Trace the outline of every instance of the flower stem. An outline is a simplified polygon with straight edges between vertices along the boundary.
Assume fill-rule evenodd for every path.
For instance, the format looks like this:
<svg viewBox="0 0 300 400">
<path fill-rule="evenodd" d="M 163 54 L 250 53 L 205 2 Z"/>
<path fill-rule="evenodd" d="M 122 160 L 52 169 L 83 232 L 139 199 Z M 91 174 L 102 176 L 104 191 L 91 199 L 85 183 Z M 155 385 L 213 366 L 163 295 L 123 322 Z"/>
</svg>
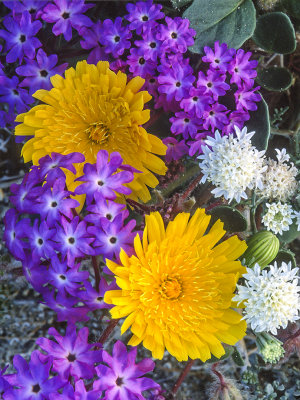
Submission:
<svg viewBox="0 0 300 400">
<path fill-rule="evenodd" d="M 223 388 L 227 386 L 224 380 L 223 376 L 220 372 L 216 370 L 216 366 L 217 367 L 219 363 L 218 362 L 213 364 L 211 370 L 212 368 L 212 371 L 219 379 L 221 387 L 223 387 Z"/>
<path fill-rule="evenodd" d="M 112 332 L 118 323 L 120 319 L 112 319 L 109 324 L 102 334 L 99 340 L 99 343 L 103 344 L 108 338 L 109 336 Z"/>
<path fill-rule="evenodd" d="M 177 380 L 172 389 L 168 398 L 171 400 L 175 398 L 176 397 L 174 397 L 182 383 L 189 372 L 191 368 L 195 361 L 196 360 L 189 360 Z"/>
<path fill-rule="evenodd" d="M 96 291 L 100 290 L 99 289 L 100 279 L 100 275 L 99 266 L 97 262 L 97 260 L 95 256 L 92 256 L 92 263 L 94 271 L 95 277 L 95 281 Z"/>
</svg>

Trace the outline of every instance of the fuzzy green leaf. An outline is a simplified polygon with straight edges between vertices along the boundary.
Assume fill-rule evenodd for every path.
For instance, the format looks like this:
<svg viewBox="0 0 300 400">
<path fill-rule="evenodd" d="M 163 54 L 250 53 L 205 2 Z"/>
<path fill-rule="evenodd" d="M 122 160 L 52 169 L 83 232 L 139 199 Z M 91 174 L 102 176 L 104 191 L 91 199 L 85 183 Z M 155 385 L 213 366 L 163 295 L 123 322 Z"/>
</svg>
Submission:
<svg viewBox="0 0 300 400">
<path fill-rule="evenodd" d="M 277 255 L 275 259 L 276 260 L 273 260 L 272 264 L 276 261 L 278 264 L 279 265 L 283 262 L 287 263 L 291 261 L 292 267 L 296 267 L 297 266 L 296 263 L 295 255 L 292 251 L 288 250 L 280 250 Z"/>
<path fill-rule="evenodd" d="M 295 31 L 293 26 L 289 18 L 285 13 L 279 12 L 273 12 L 262 15 L 258 18 L 253 36 L 253 40 L 255 41 L 257 45 L 266 51 L 278 53 L 283 54 L 287 54 L 291 53 L 295 50 L 296 46 L 296 40 Z"/>
<path fill-rule="evenodd" d="M 294 16 L 292 17 L 299 18 L 300 20 L 300 1 L 298 0 L 283 0 L 282 4 L 286 9 L 289 15 Z"/>
<path fill-rule="evenodd" d="M 219 219 L 224 223 L 224 229 L 229 232 L 239 232 L 243 231 L 247 229 L 247 222 L 244 216 L 237 210 L 229 206 L 217 206 L 207 212 L 212 216 L 210 223 L 211 225 Z"/>
<path fill-rule="evenodd" d="M 172 4 L 175 9 L 177 9 L 181 8 L 191 2 L 193 0 L 171 0 Z"/>
<path fill-rule="evenodd" d="M 228 358 L 233 354 L 235 348 L 227 346 L 225 348 L 224 346 L 225 352 L 225 353 L 222 357 L 218 358 L 212 355 L 212 357 L 205 362 L 207 363 L 215 363 L 224 360 Z"/>
<path fill-rule="evenodd" d="M 241 367 L 245 365 L 244 362 L 243 358 L 240 353 L 236 347 L 233 347 L 233 349 L 232 358 L 236 365 L 237 365 Z"/>
<path fill-rule="evenodd" d="M 220 43 L 227 43 L 230 48 L 239 48 L 247 39 L 251 37 L 254 31 L 256 22 L 255 12 L 255 8 L 251 0 L 194 0 L 191 6 L 187 8 L 182 16 L 189 19 L 192 27 L 197 33 L 194 45 L 189 48 L 193 53 L 203 53 L 203 47 L 208 46 L 213 47 L 215 41 L 220 41 Z"/>
<path fill-rule="evenodd" d="M 256 111 L 249 111 L 250 118 L 245 124 L 247 127 L 248 132 L 255 131 L 255 133 L 251 140 L 252 144 L 259 150 L 266 150 L 268 144 L 270 133 L 270 129 L 269 112 L 268 107 L 264 99 L 257 103 L 257 107 L 258 107 Z"/>
<path fill-rule="evenodd" d="M 292 75 L 288 69 L 281 67 L 270 67 L 270 68 L 258 70 L 256 80 L 258 84 L 269 90 L 273 91 L 277 91 L 281 92 L 286 90 L 292 85 L 293 79 Z"/>
</svg>

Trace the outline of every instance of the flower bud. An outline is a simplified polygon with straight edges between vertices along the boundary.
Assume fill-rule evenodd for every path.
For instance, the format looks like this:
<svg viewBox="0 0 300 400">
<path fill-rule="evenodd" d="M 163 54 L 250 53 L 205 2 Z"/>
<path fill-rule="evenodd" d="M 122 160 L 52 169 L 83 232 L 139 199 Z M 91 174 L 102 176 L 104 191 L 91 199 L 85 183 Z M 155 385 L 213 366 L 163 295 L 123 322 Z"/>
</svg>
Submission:
<svg viewBox="0 0 300 400">
<path fill-rule="evenodd" d="M 254 234 L 247 242 L 248 247 L 246 251 L 243 256 L 245 262 L 248 267 L 253 267 L 257 262 L 263 270 L 264 266 L 265 267 L 276 257 L 279 250 L 279 241 L 277 237 L 272 232 L 268 231 L 261 231 Z"/>
<path fill-rule="evenodd" d="M 240 391 L 234 384 L 232 380 L 228 379 L 224 379 L 224 383 L 222 384 L 217 384 L 217 387 L 214 387 L 211 392 L 210 395 L 209 399 L 212 400 L 243 400 L 243 398 Z"/>
<path fill-rule="evenodd" d="M 266 332 L 262 332 L 262 333 L 257 334 L 256 342 L 260 353 L 266 363 L 277 363 L 284 354 L 285 351 L 282 345 L 282 342 L 270 334 Z"/>
</svg>

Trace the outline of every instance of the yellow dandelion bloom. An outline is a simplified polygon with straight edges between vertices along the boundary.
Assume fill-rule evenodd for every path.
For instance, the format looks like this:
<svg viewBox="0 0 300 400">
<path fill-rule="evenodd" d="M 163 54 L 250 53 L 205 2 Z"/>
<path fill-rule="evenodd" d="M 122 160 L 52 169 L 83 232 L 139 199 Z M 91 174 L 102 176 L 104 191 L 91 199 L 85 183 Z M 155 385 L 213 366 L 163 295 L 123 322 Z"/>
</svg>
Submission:
<svg viewBox="0 0 300 400">
<path fill-rule="evenodd" d="M 231 308 L 236 304 L 231 302 L 238 278 L 247 270 L 236 260 L 246 250 L 247 245 L 236 236 L 230 238 L 216 245 L 224 235 L 223 223 L 219 220 L 213 225 L 209 232 L 205 234 L 211 217 L 206 215 L 204 209 L 198 209 L 192 217 L 187 213 L 181 213 L 165 228 L 161 215 L 157 211 L 147 216 L 142 241 L 137 234 L 134 241 L 135 255 L 129 257 L 122 249 L 120 253 L 121 266 L 107 259 L 107 266 L 114 273 L 119 290 L 106 291 L 104 302 L 115 305 L 110 311 L 113 319 L 126 317 L 121 328 L 122 335 L 130 326 L 133 334 L 128 344 L 135 346 L 141 343 L 152 352 L 153 357 L 162 359 L 165 349 L 179 361 L 198 358 L 205 361 L 213 355 L 220 358 L 225 352 L 221 342 L 233 345 L 245 335 L 246 324 L 239 313 Z"/>
<path fill-rule="evenodd" d="M 129 164 L 143 173 L 136 173 L 134 181 L 127 185 L 133 190 L 132 198 L 139 198 L 145 202 L 151 198 L 146 185 L 154 188 L 159 182 L 152 172 L 165 175 L 166 169 L 164 162 L 156 155 L 165 155 L 166 147 L 159 138 L 146 132 L 142 125 L 150 119 L 150 110 L 144 110 L 144 104 L 152 98 L 147 91 L 140 91 L 145 81 L 140 77 L 135 77 L 127 83 L 127 75 L 121 72 L 115 73 L 109 69 L 109 62 L 101 61 L 96 65 L 90 65 L 85 61 L 77 62 L 76 69 L 72 68 L 65 71 L 65 78 L 57 74 L 50 78 L 53 86 L 51 90 L 39 90 L 32 96 L 44 103 L 34 107 L 29 111 L 16 117 L 16 121 L 22 123 L 15 128 L 15 135 L 32 135 L 33 137 L 23 145 L 22 153 L 25 162 L 32 161 L 36 165 L 40 158 L 53 152 L 68 154 L 72 152 L 80 152 L 84 154 L 87 162 L 92 163 L 96 162 L 96 155 L 101 148 L 110 152 L 117 151 L 121 154 L 124 164 Z M 81 175 L 83 165 L 79 165 L 77 175 Z M 75 179 L 69 177 L 68 183 Z"/>
</svg>

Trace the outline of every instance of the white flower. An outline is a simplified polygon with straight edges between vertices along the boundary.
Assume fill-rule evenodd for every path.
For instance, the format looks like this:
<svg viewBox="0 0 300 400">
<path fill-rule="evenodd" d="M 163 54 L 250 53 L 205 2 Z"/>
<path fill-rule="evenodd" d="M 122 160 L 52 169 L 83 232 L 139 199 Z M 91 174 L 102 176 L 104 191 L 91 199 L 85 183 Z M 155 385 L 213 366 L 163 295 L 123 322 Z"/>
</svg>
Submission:
<svg viewBox="0 0 300 400">
<path fill-rule="evenodd" d="M 267 229 L 272 231 L 276 234 L 282 234 L 283 231 L 289 231 L 289 226 L 293 223 L 292 219 L 294 216 L 294 212 L 291 205 L 279 203 L 278 201 L 277 203 L 266 203 L 266 207 L 268 208 L 267 212 L 263 215 L 262 220 L 263 223 Z"/>
<path fill-rule="evenodd" d="M 289 161 L 289 156 L 286 152 L 286 149 L 281 149 L 283 150 L 276 149 L 277 155 L 277 161 L 270 159 L 269 158 L 266 162 L 267 169 L 263 175 L 263 182 L 264 186 L 262 190 L 259 191 L 259 194 L 263 197 L 271 199 L 275 199 L 281 201 L 286 201 L 295 195 L 298 187 L 298 183 L 296 179 L 298 173 L 297 169 L 292 162 L 291 165 L 287 164 L 286 161 Z"/>
<path fill-rule="evenodd" d="M 294 211 L 294 217 L 297 218 L 296 224 L 298 225 L 297 228 L 298 231 L 300 231 L 300 211 Z"/>
<path fill-rule="evenodd" d="M 265 269 L 261 271 L 259 264 L 255 264 L 253 269 L 247 267 L 247 273 L 242 276 L 246 279 L 245 286 L 237 285 L 238 293 L 232 300 L 239 302 L 244 301 L 245 306 L 244 313 L 244 318 L 254 331 L 258 332 L 269 331 L 276 336 L 279 327 L 286 328 L 288 321 L 292 322 L 299 319 L 298 315 L 300 308 L 300 298 L 299 294 L 300 288 L 297 284 L 298 280 L 297 274 L 298 268 L 291 268 L 291 263 L 287 264 L 283 262 L 280 268 L 277 267 L 276 261 L 273 267 L 271 264 L 269 272 Z"/>
<path fill-rule="evenodd" d="M 199 165 L 203 174 L 202 183 L 207 180 L 217 187 L 211 192 L 217 197 L 223 196 L 230 201 L 234 199 L 239 203 L 242 198 L 247 199 L 246 188 L 263 188 L 262 178 L 262 174 L 268 167 L 263 165 L 264 155 L 265 151 L 258 151 L 251 143 L 251 139 L 255 132 L 247 133 L 247 127 L 243 128 L 241 132 L 238 127 L 235 127 L 236 135 L 232 134 L 221 137 L 217 130 L 215 134 L 215 138 L 210 138 L 204 142 L 207 144 L 203 148 L 203 154 L 198 157 L 201 161 Z"/>
</svg>

